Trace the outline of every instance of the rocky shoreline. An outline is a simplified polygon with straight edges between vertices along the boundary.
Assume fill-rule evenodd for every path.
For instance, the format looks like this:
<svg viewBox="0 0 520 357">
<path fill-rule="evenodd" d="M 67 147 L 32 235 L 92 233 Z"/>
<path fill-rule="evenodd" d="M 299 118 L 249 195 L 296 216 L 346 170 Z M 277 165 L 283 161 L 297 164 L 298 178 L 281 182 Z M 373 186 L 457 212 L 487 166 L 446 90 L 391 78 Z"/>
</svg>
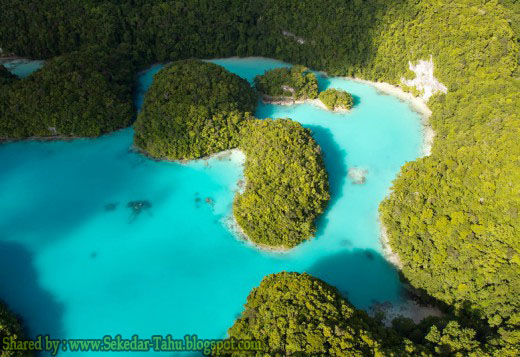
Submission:
<svg viewBox="0 0 520 357">
<path fill-rule="evenodd" d="M 332 110 L 328 109 L 319 99 L 302 99 L 296 100 L 291 97 L 273 97 L 264 95 L 262 98 L 262 102 L 265 104 L 288 106 L 304 104 L 309 104 L 317 107 L 321 109 L 337 113 L 346 113 L 350 111 L 347 109 L 339 108 Z"/>
</svg>

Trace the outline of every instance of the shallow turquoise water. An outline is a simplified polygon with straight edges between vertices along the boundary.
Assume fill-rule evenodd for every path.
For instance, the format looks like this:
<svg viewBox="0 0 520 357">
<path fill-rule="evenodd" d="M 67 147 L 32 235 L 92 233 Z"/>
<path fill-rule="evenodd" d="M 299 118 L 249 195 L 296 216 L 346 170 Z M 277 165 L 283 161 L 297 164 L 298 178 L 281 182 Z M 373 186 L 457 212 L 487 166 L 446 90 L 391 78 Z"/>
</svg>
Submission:
<svg viewBox="0 0 520 357">
<path fill-rule="evenodd" d="M 31 73 L 42 67 L 44 61 L 35 61 L 22 59 L 10 60 L 0 60 L 0 64 L 4 65 L 9 71 L 18 76 L 23 78 L 27 76 Z"/>
<path fill-rule="evenodd" d="M 100 338 L 106 334 L 139 335 L 145 338 L 158 334 L 181 338 L 186 334 L 198 334 L 200 338 L 222 338 L 242 309 L 249 291 L 260 283 L 264 275 L 284 270 L 308 272 L 334 285 L 358 307 L 367 309 L 376 301 L 398 304 L 403 300 L 397 273 L 381 256 L 376 209 L 403 164 L 420 156 L 421 135 L 420 117 L 405 104 L 394 97 L 378 94 L 372 87 L 343 79 L 320 77 L 320 88 L 334 87 L 347 89 L 355 96 L 356 105 L 350 114 L 336 114 L 308 105 L 289 107 L 259 105 L 258 117 L 291 117 L 311 129 L 324 152 L 333 198 L 327 212 L 320 220 L 316 238 L 283 255 L 260 252 L 236 239 L 223 223 L 231 213 L 232 200 L 242 171 L 240 166 L 226 158 L 196 161 L 186 165 L 152 161 L 132 151 L 132 129 L 127 129 L 98 139 L 61 142 L 22 142 L 0 145 L 0 154 L 0 296 L 14 310 L 23 316 L 32 335 L 45 334 L 61 338 Z M 266 69 L 287 65 L 272 59 L 232 59 L 213 60 L 249 80 Z M 355 165 L 368 170 L 367 183 L 355 186 L 347 177 L 347 169 Z M 140 75 L 140 88 L 136 103 L 141 103 L 142 95 L 161 66 L 156 66 Z M 136 216 L 127 205 L 129 201 L 148 200 L 153 207 Z M 213 206 L 204 202 L 209 196 L 214 202 Z"/>
</svg>

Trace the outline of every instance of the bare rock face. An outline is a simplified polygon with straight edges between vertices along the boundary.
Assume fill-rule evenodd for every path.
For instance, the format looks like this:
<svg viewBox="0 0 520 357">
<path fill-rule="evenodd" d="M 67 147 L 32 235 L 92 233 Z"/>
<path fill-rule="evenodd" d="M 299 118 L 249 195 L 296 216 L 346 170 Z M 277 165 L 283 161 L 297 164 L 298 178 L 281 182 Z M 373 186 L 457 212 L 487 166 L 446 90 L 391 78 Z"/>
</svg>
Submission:
<svg viewBox="0 0 520 357">
<path fill-rule="evenodd" d="M 431 56 L 429 61 L 421 60 L 416 63 L 418 64 L 413 64 L 409 61 L 409 66 L 410 70 L 416 74 L 416 78 L 411 80 L 407 80 L 403 78 L 400 80 L 403 84 L 410 87 L 414 87 L 422 93 L 421 98 L 427 102 L 431 96 L 439 92 L 443 93 L 447 93 L 448 90 L 446 86 L 441 83 L 438 79 L 434 77 L 434 68 L 433 57 Z"/>
<path fill-rule="evenodd" d="M 282 34 L 287 37 L 293 38 L 298 44 L 302 45 L 306 43 L 306 41 L 304 38 L 297 36 L 293 33 L 284 30 L 283 32 L 282 30 Z"/>
<path fill-rule="evenodd" d="M 368 170 L 361 168 L 357 167 L 353 167 L 348 170 L 348 176 L 350 179 L 354 184 L 364 184 L 366 180 L 366 175 L 368 174 Z"/>
<path fill-rule="evenodd" d="M 291 87 L 286 85 L 282 85 L 281 87 L 283 91 L 287 92 L 291 92 L 293 96 L 295 93 L 295 89 Z"/>
</svg>

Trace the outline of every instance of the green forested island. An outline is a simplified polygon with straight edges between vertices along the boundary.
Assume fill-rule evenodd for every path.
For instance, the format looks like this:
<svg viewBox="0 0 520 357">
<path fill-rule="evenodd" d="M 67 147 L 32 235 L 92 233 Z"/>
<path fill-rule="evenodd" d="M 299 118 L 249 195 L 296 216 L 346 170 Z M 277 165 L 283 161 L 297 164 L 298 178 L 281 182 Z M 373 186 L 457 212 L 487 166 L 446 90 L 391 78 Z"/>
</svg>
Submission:
<svg viewBox="0 0 520 357">
<path fill-rule="evenodd" d="M 289 98 L 294 100 L 315 99 L 318 95 L 318 83 L 315 74 L 311 72 L 304 66 L 297 65 L 290 68 L 280 68 L 269 70 L 262 75 L 254 77 L 255 88 L 264 95 L 273 98 Z"/>
<path fill-rule="evenodd" d="M 257 104 L 257 95 L 247 81 L 217 65 L 197 60 L 184 60 L 168 65 L 155 75 L 153 83 L 146 95 L 142 109 L 134 126 L 135 134 L 135 146 L 153 157 L 175 160 L 182 160 L 199 158 L 238 146 L 240 126 L 249 119 Z"/>
<path fill-rule="evenodd" d="M 266 352 L 275 356 L 305 355 L 336 356 L 371 356 L 383 353 L 382 341 L 385 331 L 363 311 L 355 309 L 349 302 L 342 298 L 336 289 L 321 281 L 306 274 L 290 273 L 284 272 L 266 276 L 259 287 L 253 289 L 249 295 L 243 313 L 229 330 L 227 335 L 238 339 L 261 340 L 266 348 Z M 243 356 L 239 353 L 230 353 L 231 356 Z"/>
<path fill-rule="evenodd" d="M 283 272 L 266 276 L 258 287 L 253 289 L 249 295 L 242 314 L 228 332 L 229 337 L 262 341 L 270 355 L 283 356 L 289 355 L 314 356 L 445 356 L 516 356 L 517 348 L 513 345 L 504 344 L 500 337 L 488 331 L 480 330 L 478 325 L 471 325 L 471 322 L 454 320 L 447 317 L 429 317 L 416 326 L 411 320 L 401 317 L 394 320 L 391 327 L 385 327 L 378 318 L 369 317 L 364 311 L 356 309 L 333 287 L 307 274 Z M 234 353 L 230 351 L 227 356 L 243 356 L 248 354 L 242 351 Z M 482 338 L 487 332 L 487 338 Z"/>
<path fill-rule="evenodd" d="M 333 89 L 335 88 L 331 88 L 319 93 L 319 97 L 320 101 L 330 110 L 348 110 L 352 108 L 354 104 L 354 100 L 351 94 L 343 90 Z"/>
<path fill-rule="evenodd" d="M 479 1 L 473 0 L 447 1 L 407 0 L 390 2 L 382 0 L 354 1 L 335 0 L 319 2 L 309 0 L 223 1 L 191 0 L 182 3 L 156 0 L 84 1 L 0 0 L 0 44 L 4 52 L 35 58 L 71 58 L 66 54 L 93 45 L 102 46 L 108 54 L 121 47 L 128 50 L 133 65 L 141 67 L 160 61 L 233 56 L 267 56 L 325 71 L 330 75 L 349 76 L 401 85 L 401 78 L 410 78 L 409 62 L 433 58 L 436 78 L 448 87 L 448 93 L 435 95 L 427 102 L 433 113 L 430 120 L 436 135 L 431 156 L 406 164 L 393 186 L 392 193 L 380 206 L 382 221 L 388 230 L 391 247 L 401 258 L 404 277 L 415 287 L 451 306 L 453 316 L 465 318 L 482 327 L 475 336 L 493 346 L 507 345 L 509 349 L 483 355 L 517 356 L 520 342 L 520 180 L 519 172 L 520 96 L 519 74 L 520 4 L 512 0 Z M 8 100 L 2 99 L 1 116 L 0 136 L 17 137 L 54 134 L 45 126 L 34 123 L 32 110 L 46 107 L 40 99 L 31 97 L 34 81 L 47 82 L 44 68 L 26 80 L 16 80 L 8 94 L 0 86 L 1 96 L 24 98 L 32 106 L 14 115 Z M 93 102 L 92 108 L 127 121 L 132 73 L 115 89 L 95 72 L 93 89 L 101 83 L 115 103 L 124 103 L 114 112 Z M 458 341 L 459 346 L 471 346 L 468 330 L 461 336 L 452 325 L 429 335 L 431 341 Z M 63 125 L 63 135 L 95 135 L 129 123 L 118 123 L 112 127 L 94 125 L 79 132 L 74 125 Z M 106 62 L 102 75 L 116 69 L 130 69 L 119 62 L 113 66 Z M 70 120 L 88 111 L 71 105 Z M 437 355 L 455 355 L 438 346 L 431 350 Z M 46 119 L 50 109 L 41 109 Z M 303 41 L 285 35 L 287 31 Z"/>
<path fill-rule="evenodd" d="M 243 127 L 240 134 L 240 148 L 246 155 L 244 174 L 246 181 L 245 192 L 236 196 L 233 209 L 236 220 L 250 240 L 261 246 L 284 249 L 291 248 L 312 236 L 316 229 L 314 221 L 324 210 L 326 204 L 330 197 L 327 173 L 324 167 L 320 148 L 312 137 L 310 131 L 297 122 L 288 119 L 248 121 Z"/>
<path fill-rule="evenodd" d="M 2 100 L 0 107 L 0 139 L 21 139 L 29 137 L 92 137 L 111 132 L 130 125 L 134 117 L 132 91 L 135 67 L 124 50 L 107 51 L 98 47 L 92 47 L 85 50 L 73 52 L 47 61 L 42 69 L 23 79 L 18 80 L 8 79 L 8 83 L 0 88 Z"/>
<path fill-rule="evenodd" d="M 327 174 L 324 167 L 320 149 L 307 129 L 290 120 L 259 120 L 252 117 L 258 99 L 257 94 L 247 81 L 217 65 L 197 60 L 183 60 L 168 65 L 155 75 L 153 83 L 145 97 L 143 108 L 135 124 L 135 145 L 141 150 L 155 158 L 175 160 L 195 159 L 238 147 L 247 155 L 244 175 L 247 183 L 244 193 L 237 195 L 234 204 L 234 215 L 239 226 L 251 241 L 262 246 L 272 248 L 291 248 L 312 236 L 316 230 L 314 221 L 322 212 L 329 198 Z"/>
</svg>

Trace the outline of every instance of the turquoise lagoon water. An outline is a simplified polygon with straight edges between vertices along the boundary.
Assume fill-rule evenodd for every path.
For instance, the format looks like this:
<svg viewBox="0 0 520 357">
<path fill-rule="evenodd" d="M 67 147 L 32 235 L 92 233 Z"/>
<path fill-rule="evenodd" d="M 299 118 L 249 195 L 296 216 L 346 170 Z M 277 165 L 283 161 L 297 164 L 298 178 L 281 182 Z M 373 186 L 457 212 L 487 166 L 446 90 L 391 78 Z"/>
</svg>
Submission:
<svg viewBox="0 0 520 357">
<path fill-rule="evenodd" d="M 9 60 L 11 59 L 0 59 L 0 64 L 5 66 L 10 72 L 20 77 L 25 77 L 43 66 L 44 61 L 37 61 L 21 59 Z"/>
<path fill-rule="evenodd" d="M 96 139 L 47 142 L 17 142 L 0 145 L 0 298 L 23 317 L 31 335 L 48 334 L 57 338 L 102 338 L 105 334 L 147 337 L 157 334 L 181 338 L 186 334 L 198 334 L 200 338 L 222 338 L 242 310 L 248 294 L 267 274 L 285 271 L 308 272 L 334 285 L 357 307 L 368 309 L 375 302 L 402 303 L 404 299 L 396 270 L 381 256 L 377 208 L 403 164 L 419 157 L 422 137 L 419 116 L 406 104 L 391 96 L 383 95 L 370 86 L 343 79 L 319 77 L 320 88 L 334 87 L 346 89 L 355 96 L 356 105 L 349 114 L 336 114 L 308 105 L 291 106 L 259 105 L 257 117 L 289 117 L 309 128 L 323 149 L 331 184 L 332 200 L 326 213 L 319 221 L 317 237 L 286 254 L 261 252 L 239 240 L 228 229 L 225 222 L 231 213 L 233 197 L 242 174 L 242 166 L 228 158 L 195 161 L 184 165 L 150 160 L 132 150 L 132 128 Z M 232 58 L 212 61 L 249 80 L 268 69 L 288 65 L 274 60 L 257 58 L 244 59 Z M 138 105 L 161 65 L 157 65 L 139 75 Z M 366 184 L 354 185 L 347 176 L 348 168 L 355 166 L 368 170 Z M 127 205 L 136 200 L 148 200 L 152 206 L 136 215 Z M 208 197 L 214 201 L 213 206 L 205 202 Z"/>
</svg>

